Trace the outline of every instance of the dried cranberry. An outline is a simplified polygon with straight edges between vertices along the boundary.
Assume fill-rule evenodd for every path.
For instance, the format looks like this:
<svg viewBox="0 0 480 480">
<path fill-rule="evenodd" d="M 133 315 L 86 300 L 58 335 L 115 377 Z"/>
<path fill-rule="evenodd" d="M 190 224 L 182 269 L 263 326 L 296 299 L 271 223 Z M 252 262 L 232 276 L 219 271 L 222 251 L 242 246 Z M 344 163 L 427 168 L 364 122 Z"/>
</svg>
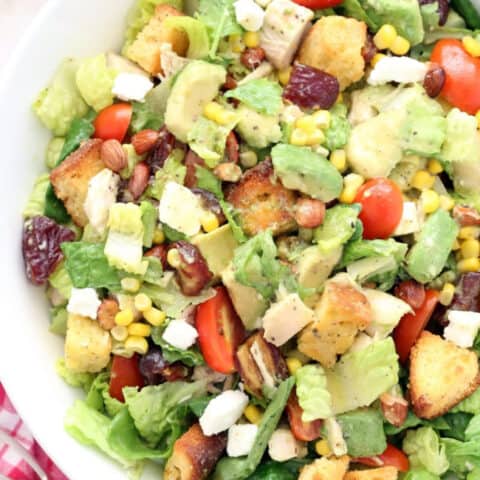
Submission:
<svg viewBox="0 0 480 480">
<path fill-rule="evenodd" d="M 449 9 L 449 0 L 419 0 L 419 4 L 421 5 L 425 5 L 434 3 L 438 1 L 438 11 L 440 16 L 439 21 L 439 25 L 441 26 L 445 25 L 446 22 L 448 17 Z"/>
<path fill-rule="evenodd" d="M 197 247 L 185 241 L 177 241 L 170 246 L 178 250 L 181 263 L 177 268 L 177 278 L 181 289 L 184 294 L 188 296 L 194 296 L 199 294 L 208 283 L 212 280 L 213 276 L 209 270 L 206 262 L 204 258 Z"/>
<path fill-rule="evenodd" d="M 236 135 L 232 130 L 227 137 L 226 144 L 226 150 L 228 161 L 237 164 L 239 160 L 239 143 Z"/>
<path fill-rule="evenodd" d="M 166 382 L 171 382 L 184 379 L 189 375 L 190 371 L 188 367 L 180 363 L 169 364 L 164 357 L 161 349 L 156 346 L 151 346 L 147 354 L 146 354 L 140 358 L 139 365 L 140 373 L 144 378 L 146 385 L 157 385 Z"/>
<path fill-rule="evenodd" d="M 73 231 L 59 225 L 49 218 L 42 216 L 37 216 L 26 222 L 24 228 L 22 245 L 27 277 L 33 283 L 37 285 L 41 285 L 45 284 L 51 274 L 63 258 L 63 254 L 60 247 L 61 243 L 66 242 L 70 242 L 75 239 L 75 235 Z"/>
<path fill-rule="evenodd" d="M 425 294 L 426 296 L 425 288 L 420 284 L 412 280 L 402 282 L 396 286 L 394 292 L 396 296 L 410 305 L 414 309 L 418 309 L 422 306 L 425 301 Z"/>
<path fill-rule="evenodd" d="M 176 140 L 174 136 L 168 131 L 166 127 L 163 127 L 159 132 L 157 141 L 151 150 L 146 160 L 147 164 L 152 167 L 154 173 L 163 167 L 166 160 L 169 156 L 176 145 Z"/>
<path fill-rule="evenodd" d="M 462 275 L 457 286 L 456 293 L 449 309 L 455 310 L 480 312 L 480 273 L 476 272 L 470 272 Z"/>
<path fill-rule="evenodd" d="M 303 108 L 312 109 L 316 108 L 327 109 L 331 108 L 337 100 L 340 90 L 338 80 L 333 76 L 327 73 L 312 67 L 301 64 L 296 64 L 292 70 L 289 82 L 284 91 L 283 97 L 295 104 Z"/>
<path fill-rule="evenodd" d="M 198 188 L 194 188 L 190 190 L 197 195 L 200 199 L 203 208 L 210 211 L 215 214 L 220 224 L 224 224 L 226 221 L 226 219 L 220 204 L 218 200 L 213 193 L 203 189 Z"/>
<path fill-rule="evenodd" d="M 185 185 L 189 188 L 193 188 L 197 186 L 197 182 L 196 165 L 204 167 L 205 163 L 203 159 L 196 154 L 193 150 L 189 150 L 185 158 L 184 163 L 186 167 Z"/>
<path fill-rule="evenodd" d="M 369 34 L 368 33 L 366 42 L 362 49 L 362 55 L 364 59 L 365 63 L 370 64 L 377 52 L 377 48 L 376 47 L 373 40 L 373 35 Z"/>
<path fill-rule="evenodd" d="M 222 88 L 225 91 L 232 90 L 236 88 L 238 84 L 234 77 L 230 74 L 227 74 L 226 80 Z"/>
</svg>

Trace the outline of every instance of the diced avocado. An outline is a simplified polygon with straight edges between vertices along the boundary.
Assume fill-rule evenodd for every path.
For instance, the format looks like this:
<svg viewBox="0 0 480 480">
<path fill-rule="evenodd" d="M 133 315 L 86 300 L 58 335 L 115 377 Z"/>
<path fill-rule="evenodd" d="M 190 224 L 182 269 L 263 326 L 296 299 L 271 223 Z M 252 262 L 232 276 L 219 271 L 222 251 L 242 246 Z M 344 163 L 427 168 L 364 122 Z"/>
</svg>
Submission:
<svg viewBox="0 0 480 480">
<path fill-rule="evenodd" d="M 281 144 L 274 147 L 271 152 L 273 164 L 275 172 L 281 180 L 283 185 L 287 188 L 300 191 L 314 198 L 327 202 L 333 200 L 339 196 L 343 187 L 343 180 L 341 175 L 335 167 L 324 157 L 314 152 L 306 147 L 299 147 L 291 145 Z"/>
<path fill-rule="evenodd" d="M 388 83 L 384 85 L 374 86 L 368 86 L 362 89 L 352 92 L 350 113 L 348 118 L 350 123 L 354 126 L 360 123 L 362 123 L 374 117 L 383 110 L 385 105 L 390 101 L 392 97 L 396 95 L 396 88 Z"/>
<path fill-rule="evenodd" d="M 325 253 L 316 246 L 312 246 L 305 249 L 300 255 L 297 261 L 297 274 L 298 282 L 301 287 L 317 289 L 321 287 L 328 278 L 337 264 L 340 260 L 342 255 L 342 246 L 337 247 L 330 251 Z"/>
<path fill-rule="evenodd" d="M 210 271 L 217 277 L 219 277 L 222 271 L 225 270 L 233 259 L 234 251 L 238 244 L 234 237 L 230 226 L 227 224 L 209 233 L 202 234 L 198 235 L 192 239 L 192 244 L 198 247 L 206 261 Z"/>
<path fill-rule="evenodd" d="M 241 117 L 236 129 L 240 135 L 248 145 L 254 148 L 265 148 L 272 143 L 276 143 L 280 141 L 282 137 L 282 132 L 280 126 L 280 121 L 278 116 L 270 116 L 259 113 L 243 105 L 237 109 L 237 111 Z"/>
<path fill-rule="evenodd" d="M 446 211 L 439 209 L 427 219 L 416 243 L 407 255 L 407 259 L 406 270 L 414 279 L 423 284 L 430 282 L 441 273 L 446 263 L 459 229 L 457 224 Z"/>
<path fill-rule="evenodd" d="M 179 75 L 172 89 L 167 105 L 165 116 L 165 122 L 170 132 L 183 142 L 187 143 L 188 137 L 188 133 L 197 119 L 201 115 L 206 104 L 211 101 L 218 95 L 221 85 L 225 82 L 226 76 L 226 71 L 224 67 L 199 60 L 190 62 Z"/>
<path fill-rule="evenodd" d="M 253 288 L 240 284 L 235 278 L 235 272 L 231 263 L 221 274 L 222 280 L 230 295 L 232 302 L 237 313 L 247 329 L 252 330 L 260 327 L 263 314 L 264 314 L 268 307 L 267 301 Z"/>
</svg>

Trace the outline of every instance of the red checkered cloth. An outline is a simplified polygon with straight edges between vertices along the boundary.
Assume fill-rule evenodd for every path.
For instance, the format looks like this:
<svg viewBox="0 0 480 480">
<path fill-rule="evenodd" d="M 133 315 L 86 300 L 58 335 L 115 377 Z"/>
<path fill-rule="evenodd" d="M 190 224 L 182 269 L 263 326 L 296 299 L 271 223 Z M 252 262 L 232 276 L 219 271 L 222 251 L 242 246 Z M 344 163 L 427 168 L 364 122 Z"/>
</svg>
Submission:
<svg viewBox="0 0 480 480">
<path fill-rule="evenodd" d="M 0 429 L 12 437 L 32 455 L 47 475 L 49 480 L 68 480 L 68 478 L 64 475 L 36 442 L 26 426 L 19 417 L 9 399 L 1 383 L 0 384 Z M 0 474 L 12 480 L 39 480 L 38 476 L 25 460 L 11 448 L 0 441 Z"/>
</svg>

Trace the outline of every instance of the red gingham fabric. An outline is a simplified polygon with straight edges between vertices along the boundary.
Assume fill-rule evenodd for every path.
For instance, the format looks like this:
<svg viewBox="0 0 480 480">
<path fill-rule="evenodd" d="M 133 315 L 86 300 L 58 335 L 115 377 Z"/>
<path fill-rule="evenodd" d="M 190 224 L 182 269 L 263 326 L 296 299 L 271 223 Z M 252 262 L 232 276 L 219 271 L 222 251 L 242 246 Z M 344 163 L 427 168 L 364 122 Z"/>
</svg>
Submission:
<svg viewBox="0 0 480 480">
<path fill-rule="evenodd" d="M 23 422 L 18 416 L 5 391 L 0 382 L 0 429 L 12 437 L 31 453 L 45 472 L 50 480 L 69 480 L 56 466 L 36 442 Z M 21 458 L 10 448 L 0 443 L 0 474 L 1 474 L 12 480 L 39 480 L 38 476 L 25 461 Z"/>
</svg>

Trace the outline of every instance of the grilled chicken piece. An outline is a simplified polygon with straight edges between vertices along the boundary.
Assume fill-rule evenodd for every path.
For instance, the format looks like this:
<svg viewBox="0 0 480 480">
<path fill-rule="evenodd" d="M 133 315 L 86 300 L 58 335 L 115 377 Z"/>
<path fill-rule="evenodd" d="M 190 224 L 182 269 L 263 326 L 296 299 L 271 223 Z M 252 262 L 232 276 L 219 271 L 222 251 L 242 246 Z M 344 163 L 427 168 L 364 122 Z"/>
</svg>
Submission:
<svg viewBox="0 0 480 480">
<path fill-rule="evenodd" d="M 199 424 L 194 424 L 191 428 L 176 441 L 174 445 L 173 452 L 166 465 L 164 475 L 164 480 L 202 480 L 208 477 L 213 468 L 216 464 L 226 447 L 227 437 L 225 434 L 216 435 L 208 437 L 204 435 Z"/>
</svg>

